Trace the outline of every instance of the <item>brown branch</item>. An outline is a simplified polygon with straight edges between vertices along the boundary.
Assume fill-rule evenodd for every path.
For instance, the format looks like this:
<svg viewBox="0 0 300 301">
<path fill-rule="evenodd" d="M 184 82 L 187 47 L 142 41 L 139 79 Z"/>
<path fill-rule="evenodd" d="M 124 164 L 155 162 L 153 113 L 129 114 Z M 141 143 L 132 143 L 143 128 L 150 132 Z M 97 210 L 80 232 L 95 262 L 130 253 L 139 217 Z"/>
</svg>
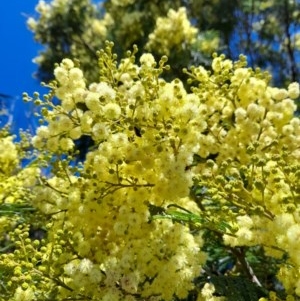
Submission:
<svg viewBox="0 0 300 301">
<path fill-rule="evenodd" d="M 288 0 L 284 0 L 284 11 L 285 33 L 287 40 L 287 50 L 290 63 L 291 81 L 297 81 L 297 68 L 296 64 L 295 57 L 292 45 L 292 40 L 290 32 L 290 28 L 291 22 L 289 11 L 289 5 Z"/>
<path fill-rule="evenodd" d="M 255 274 L 252 268 L 248 262 L 245 257 L 245 253 L 243 249 L 241 248 L 230 248 L 231 251 L 241 265 L 243 270 L 246 274 L 249 279 L 254 283 L 255 283 L 260 287 L 262 287 L 262 285 Z"/>
</svg>

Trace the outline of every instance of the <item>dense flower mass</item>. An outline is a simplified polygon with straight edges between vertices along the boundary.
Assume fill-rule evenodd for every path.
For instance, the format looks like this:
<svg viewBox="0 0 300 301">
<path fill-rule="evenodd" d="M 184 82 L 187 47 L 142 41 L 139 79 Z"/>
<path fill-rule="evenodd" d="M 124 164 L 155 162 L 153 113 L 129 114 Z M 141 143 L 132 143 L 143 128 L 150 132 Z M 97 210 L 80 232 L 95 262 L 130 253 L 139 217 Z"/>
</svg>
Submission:
<svg viewBox="0 0 300 301">
<path fill-rule="evenodd" d="M 39 0 L 34 14 L 27 21 L 36 41 L 44 47 L 35 60 L 39 67 L 37 76 L 50 91 L 45 95 L 24 93 L 24 101 L 33 102 L 40 125 L 33 136 L 21 131 L 20 142 L 4 128 L 0 130 L 0 301 L 64 301 L 68 300 L 125 301 L 295 301 L 300 299 L 300 218 L 299 195 L 300 124 L 298 103 L 300 98 L 298 57 L 300 46 L 299 30 L 300 1 L 270 1 L 176 0 L 109 0 L 97 2 L 89 0 Z M 246 65 L 267 67 L 273 76 L 257 68 L 250 68 Z"/>
<path fill-rule="evenodd" d="M 192 44 L 196 41 L 195 37 L 198 31 L 197 28 L 193 27 L 187 17 L 186 10 L 183 6 L 177 12 L 172 9 L 169 10 L 167 17 L 163 18 L 159 17 L 156 22 L 156 26 L 153 33 L 149 34 L 149 41 L 146 46 L 149 50 L 156 49 L 159 53 L 169 55 L 170 50 L 175 49 L 178 47 L 185 47 L 184 43 L 188 44 Z"/>
<path fill-rule="evenodd" d="M 10 234 L 15 244 L 15 253 L 0 255 L 0 270 L 7 284 L 7 300 L 65 300 L 70 299 L 93 300 L 172 300 L 185 298 L 191 290 L 199 289 L 198 300 L 225 300 L 216 296 L 213 282 L 196 289 L 193 281 L 203 270 L 207 257 L 204 251 L 205 239 L 204 228 L 216 234 L 228 248 L 262 246 L 264 254 L 277 260 L 278 276 L 290 297 L 300 295 L 299 268 L 299 199 L 300 120 L 295 115 L 296 106 L 294 100 L 299 97 L 299 83 L 291 83 L 287 90 L 269 86 L 269 75 L 247 68 L 246 58 L 242 56 L 235 63 L 222 56 L 214 56 L 211 72 L 197 65 L 184 70 L 188 78 L 186 82 L 176 79 L 170 81 L 164 80 L 163 71 L 169 69 L 165 55 L 158 63 L 150 53 L 144 53 L 137 62 L 135 58 L 136 48 L 118 63 L 112 51 L 113 44 L 106 42 L 106 48 L 98 53 L 100 81 L 88 84 L 78 63 L 66 58 L 54 69 L 55 80 L 49 85 L 52 91 L 41 100 L 37 94 L 32 98 L 25 94 L 24 99 L 41 107 L 41 124 L 32 140 L 33 145 L 40 153 L 38 161 L 51 169 L 51 176 L 42 175 L 38 169 L 25 169 L 17 175 L 19 182 L 31 189 L 30 203 L 45 219 L 46 238 L 31 242 L 29 225 L 20 225 Z M 16 149 L 10 137 L 4 137 L 1 146 L 3 150 L 0 160 L 10 174 L 18 162 Z M 90 137 L 92 142 L 83 163 L 73 162 L 72 158 L 76 153 L 76 144 L 85 136 Z M 193 197 L 191 190 L 201 188 L 201 197 Z M 52 101 L 55 96 L 60 102 L 55 105 Z M 0 185 L 7 185 L 4 177 Z"/>
<path fill-rule="evenodd" d="M 34 163 L 21 170 L 21 160 L 26 157 L 26 152 L 24 152 L 25 140 L 23 146 L 21 143 L 17 144 L 14 140 L 15 137 L 9 135 L 9 134 L 5 128 L 0 130 L 0 240 L 4 251 L 7 248 L 6 239 L 7 232 L 14 228 L 19 223 L 24 221 L 24 216 L 22 216 L 22 211 L 31 210 L 28 206 L 32 198 L 31 188 L 35 185 L 40 170 L 36 167 Z"/>
<path fill-rule="evenodd" d="M 73 255 L 68 255 L 64 275 L 68 280 L 68 286 L 77 293 L 76 287 L 87 281 L 82 292 L 88 296 L 93 295 L 104 300 L 114 298 L 125 298 L 127 294 L 148 297 L 156 295 L 165 300 L 171 300 L 174 294 L 183 298 L 192 287 L 192 281 L 199 273 L 205 258 L 200 249 L 202 244 L 201 235 L 192 235 L 188 228 L 168 220 L 150 222 L 149 206 L 159 206 L 174 203 L 196 212 L 198 211 L 196 204 L 186 198 L 189 194 L 189 188 L 192 184 L 193 173 L 184 169 L 193 162 L 193 154 L 199 150 L 198 139 L 191 139 L 186 133 L 192 133 L 195 138 L 207 127 L 198 113 L 200 103 L 197 97 L 187 93 L 179 79 L 169 83 L 158 77 L 165 67 L 163 59 L 158 65 L 150 54 L 145 54 L 140 58 L 141 65 L 135 65 L 132 57 L 126 59 L 113 71 L 113 77 L 108 80 L 86 87 L 83 75 L 70 59 L 65 59 L 54 71 L 56 79 L 55 94 L 59 96 L 61 103 L 44 114 L 48 124 L 39 128 L 33 142 L 35 147 L 51 152 L 62 153 L 72 150 L 74 131 L 78 133 L 77 140 L 84 134 L 92 137 L 94 144 L 93 150 L 88 153 L 79 177 L 72 175 L 66 170 L 67 177 L 63 174 L 47 180 L 47 188 L 43 185 L 35 189 L 35 205 L 46 214 L 58 213 L 51 229 L 62 229 L 70 234 L 69 239 L 73 241 L 78 259 L 74 260 Z M 67 297 L 66 292 L 63 288 L 60 296 Z M 82 102 L 87 106 L 84 110 L 80 109 Z M 95 278 L 96 271 L 103 271 Z M 68 222 L 62 224 L 61 217 Z M 124 80 L 120 86 L 115 83 Z M 135 128 L 141 133 L 136 135 Z M 95 287 L 106 287 L 100 290 Z M 52 105 L 47 99 L 46 104 Z M 165 268 L 160 270 L 162 264 Z"/>
</svg>

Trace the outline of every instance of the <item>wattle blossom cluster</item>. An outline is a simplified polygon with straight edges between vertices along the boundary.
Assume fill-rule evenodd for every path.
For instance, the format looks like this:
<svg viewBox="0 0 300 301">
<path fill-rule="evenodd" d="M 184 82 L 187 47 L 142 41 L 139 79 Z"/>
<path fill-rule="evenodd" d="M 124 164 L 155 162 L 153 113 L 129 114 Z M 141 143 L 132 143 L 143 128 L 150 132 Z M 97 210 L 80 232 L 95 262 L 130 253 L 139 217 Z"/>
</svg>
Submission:
<svg viewBox="0 0 300 301">
<path fill-rule="evenodd" d="M 206 257 L 201 251 L 202 239 L 200 234 L 192 235 L 188 227 L 166 220 L 151 221 L 151 208 L 176 204 L 195 212 L 199 211 L 195 203 L 187 198 L 194 173 L 185 168 L 193 162 L 193 154 L 198 152 L 200 146 L 198 140 L 199 134 L 207 128 L 201 116 L 201 103 L 195 95 L 187 93 L 182 83 L 178 79 L 169 83 L 158 77 L 166 67 L 164 58 L 157 64 L 151 54 L 147 53 L 140 58 L 140 64 L 135 64 L 133 54 L 116 65 L 110 51 L 112 45 L 108 44 L 105 52 L 100 53 L 100 61 L 106 59 L 107 70 L 103 67 L 101 75 L 102 81 L 86 86 L 83 73 L 70 59 L 64 59 L 54 72 L 56 81 L 53 85 L 53 92 L 60 100 L 60 105 L 53 106 L 47 96 L 41 111 L 47 123 L 39 128 L 32 142 L 37 149 L 60 155 L 73 150 L 75 141 L 85 135 L 92 137 L 93 143 L 77 176 L 63 162 L 59 165 L 57 175 L 49 179 L 42 179 L 43 185 L 36 187 L 34 205 L 47 215 L 53 215 L 50 233 L 56 233 L 59 229 L 68 234 L 69 248 L 65 248 L 62 256 L 56 256 L 56 264 L 61 263 L 63 268 L 60 278 L 70 289 L 59 288 L 59 298 L 75 297 L 79 294 L 103 300 L 137 300 L 142 297 L 153 300 L 171 300 L 175 295 L 183 299 L 193 287 L 193 280 L 200 272 Z"/>
<path fill-rule="evenodd" d="M 149 36 L 149 40 L 145 47 L 150 50 L 155 49 L 159 53 L 169 55 L 170 50 L 178 48 L 181 49 L 187 46 L 183 44 L 192 45 L 196 40 L 196 35 L 198 32 L 197 28 L 192 26 L 187 16 L 186 9 L 185 7 L 181 7 L 176 11 L 170 9 L 166 17 L 158 17 L 156 22 L 156 26 L 153 32 Z"/>
<path fill-rule="evenodd" d="M 137 63 L 135 59 L 136 48 L 118 63 L 112 51 L 113 43 L 106 43 L 106 48 L 98 53 L 100 80 L 88 85 L 78 63 L 66 58 L 54 69 L 55 81 L 50 84 L 51 90 L 42 101 L 36 93 L 33 99 L 36 105 L 41 105 L 41 125 L 32 141 L 35 148 L 41 151 L 41 162 L 51 159 L 52 176 L 39 176 L 39 183 L 32 191 L 32 205 L 47 218 L 47 238 L 33 242 L 28 238 L 29 227 L 20 225 L 11 235 L 16 243 L 16 253 L 0 256 L 0 269 L 4 269 L 5 280 L 14 297 L 8 300 L 47 300 L 51 299 L 116 300 L 172 300 L 186 297 L 190 290 L 195 289 L 193 281 L 200 274 L 206 259 L 201 228 L 205 227 L 220 236 L 229 248 L 261 246 L 266 254 L 278 260 L 278 276 L 290 297 L 300 295 L 299 268 L 299 194 L 300 120 L 294 116 L 296 108 L 294 101 L 299 97 L 299 83 L 291 83 L 287 90 L 269 86 L 269 75 L 247 68 L 245 56 L 235 63 L 222 56 L 214 56 L 211 72 L 200 66 L 184 71 L 190 79 L 185 83 L 177 79 L 170 82 L 163 79 L 163 71 L 169 69 L 166 56 L 157 63 L 150 53 L 143 54 Z M 199 218 L 193 232 L 188 226 L 164 215 L 170 207 L 187 210 Z M 76 142 L 88 135 L 92 141 L 84 162 L 76 166 L 70 160 L 76 152 Z M 207 283 L 199 289 L 198 300 L 225 300 L 214 295 L 216 290 L 212 283 Z M 202 188 L 201 198 L 194 198 L 190 188 Z M 54 106 L 52 97 L 57 97 L 60 102 Z"/>
<path fill-rule="evenodd" d="M 21 159 L 26 157 L 21 145 L 14 142 L 14 136 L 9 135 L 5 128 L 0 131 L 0 212 L 1 210 L 0 219 L 0 239 L 3 241 L 9 230 L 21 221 L 18 210 L 29 203 L 30 203 L 32 195 L 31 190 L 32 186 L 35 185 L 39 172 L 39 168 L 35 167 L 34 164 L 23 169 L 21 169 Z"/>
<path fill-rule="evenodd" d="M 212 64 L 212 75 L 201 67 L 192 68 L 190 75 L 192 80 L 200 84 L 191 89 L 200 98 L 203 106 L 205 106 L 204 117 L 208 124 L 206 133 L 201 135 L 199 154 L 204 157 L 213 156 L 214 160 L 210 159 L 196 167 L 198 171 L 198 184 L 208 189 L 200 205 L 216 223 L 226 220 L 231 223 L 232 228 L 223 237 L 225 243 L 232 247 L 243 246 L 263 246 L 266 255 L 281 259 L 288 257 L 279 267 L 278 277 L 285 287 L 288 294 L 300 295 L 299 266 L 299 225 L 300 217 L 299 196 L 300 188 L 299 184 L 300 134 L 300 119 L 294 115 L 297 108 L 294 100 L 299 98 L 299 83 L 291 83 L 287 90 L 268 86 L 269 77 L 258 70 L 254 71 L 245 67 L 245 60 L 242 56 L 239 62 L 233 63 L 222 56 L 215 58 Z"/>
</svg>

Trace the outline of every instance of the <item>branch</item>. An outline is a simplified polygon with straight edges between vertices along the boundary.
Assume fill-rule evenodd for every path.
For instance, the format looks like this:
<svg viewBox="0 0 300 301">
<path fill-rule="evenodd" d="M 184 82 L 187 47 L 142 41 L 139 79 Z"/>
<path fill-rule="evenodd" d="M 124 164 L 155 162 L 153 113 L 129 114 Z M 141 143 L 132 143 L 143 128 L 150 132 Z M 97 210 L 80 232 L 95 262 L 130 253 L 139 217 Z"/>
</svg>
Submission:
<svg viewBox="0 0 300 301">
<path fill-rule="evenodd" d="M 294 53 L 292 45 L 292 41 L 290 31 L 290 25 L 291 23 L 289 11 L 289 5 L 288 0 L 284 0 L 284 10 L 285 34 L 287 38 L 287 49 L 289 60 L 291 65 L 290 69 L 291 75 L 291 81 L 297 81 L 297 68 Z"/>
<path fill-rule="evenodd" d="M 241 265 L 247 276 L 252 282 L 257 284 L 260 287 L 262 287 L 262 285 L 255 274 L 252 268 L 249 264 L 245 257 L 245 254 L 243 249 L 241 248 L 230 248 L 232 253 L 234 254 Z"/>
</svg>

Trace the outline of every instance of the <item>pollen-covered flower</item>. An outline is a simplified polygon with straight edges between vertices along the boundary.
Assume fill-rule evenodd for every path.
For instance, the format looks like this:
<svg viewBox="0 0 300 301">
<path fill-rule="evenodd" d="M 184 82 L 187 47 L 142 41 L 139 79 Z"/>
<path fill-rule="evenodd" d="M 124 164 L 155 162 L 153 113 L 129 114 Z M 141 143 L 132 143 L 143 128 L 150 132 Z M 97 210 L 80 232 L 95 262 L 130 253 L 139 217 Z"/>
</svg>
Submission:
<svg viewBox="0 0 300 301">
<path fill-rule="evenodd" d="M 9 136 L 4 138 L 0 138 L 0 162 L 1 170 L 4 172 L 9 172 L 15 168 L 19 161 L 18 154 L 16 146 L 13 142 L 13 136 Z"/>
<path fill-rule="evenodd" d="M 108 119 L 113 119 L 111 120 L 117 119 L 119 118 L 121 114 L 121 110 L 120 106 L 115 103 L 107 103 L 103 108 L 103 115 Z"/>
<path fill-rule="evenodd" d="M 65 151 L 69 151 L 72 150 L 75 145 L 72 139 L 64 137 L 60 139 L 59 144 L 61 149 Z"/>
<path fill-rule="evenodd" d="M 84 259 L 83 258 L 79 264 L 78 269 L 81 273 L 86 274 L 90 273 L 93 267 L 93 264 L 89 259 L 85 258 Z"/>
<path fill-rule="evenodd" d="M 64 271 L 67 275 L 71 276 L 75 274 L 75 273 L 78 269 L 78 262 L 76 261 L 72 261 L 64 265 Z"/>
<path fill-rule="evenodd" d="M 100 114 L 101 113 L 101 109 L 102 107 L 100 101 L 100 94 L 96 92 L 90 92 L 86 94 L 85 100 L 86 106 L 92 111 L 96 114 Z"/>
<path fill-rule="evenodd" d="M 66 59 L 63 59 L 61 65 L 68 70 L 74 68 L 74 64 L 72 60 L 68 58 L 64 58 Z"/>
<path fill-rule="evenodd" d="M 275 86 L 272 91 L 272 96 L 276 101 L 280 101 L 288 97 L 288 91 L 284 89 L 275 88 Z"/>
<path fill-rule="evenodd" d="M 237 121 L 237 122 L 242 121 L 246 118 L 247 114 L 246 110 L 240 107 L 236 109 L 235 112 L 234 111 Z"/>
<path fill-rule="evenodd" d="M 93 126 L 92 130 L 92 134 L 94 139 L 98 141 L 99 140 L 105 140 L 108 136 L 110 131 L 109 130 L 109 129 L 105 123 L 97 123 Z"/>
<path fill-rule="evenodd" d="M 115 99 L 116 95 L 116 91 L 109 85 L 105 82 L 101 82 L 97 84 L 95 83 L 91 84 L 89 88 L 91 92 L 97 92 L 99 95 L 99 97 L 104 97 L 107 102 L 112 101 Z"/>
<path fill-rule="evenodd" d="M 140 62 L 142 65 L 146 65 L 147 67 L 151 67 L 155 66 L 156 62 L 152 54 L 150 53 L 147 53 L 143 54 L 140 58 Z"/>
<path fill-rule="evenodd" d="M 82 80 L 83 77 L 83 73 L 81 69 L 77 68 L 72 68 L 69 72 L 69 79 L 72 81 L 78 81 Z"/>
<path fill-rule="evenodd" d="M 57 81 L 61 83 L 66 82 L 64 81 L 68 80 L 68 74 L 65 68 L 59 66 L 54 69 L 54 75 Z"/>
<path fill-rule="evenodd" d="M 288 96 L 292 99 L 296 99 L 298 98 L 300 93 L 299 88 L 299 83 L 297 82 L 293 82 L 295 83 L 291 83 L 288 87 Z"/>
</svg>

